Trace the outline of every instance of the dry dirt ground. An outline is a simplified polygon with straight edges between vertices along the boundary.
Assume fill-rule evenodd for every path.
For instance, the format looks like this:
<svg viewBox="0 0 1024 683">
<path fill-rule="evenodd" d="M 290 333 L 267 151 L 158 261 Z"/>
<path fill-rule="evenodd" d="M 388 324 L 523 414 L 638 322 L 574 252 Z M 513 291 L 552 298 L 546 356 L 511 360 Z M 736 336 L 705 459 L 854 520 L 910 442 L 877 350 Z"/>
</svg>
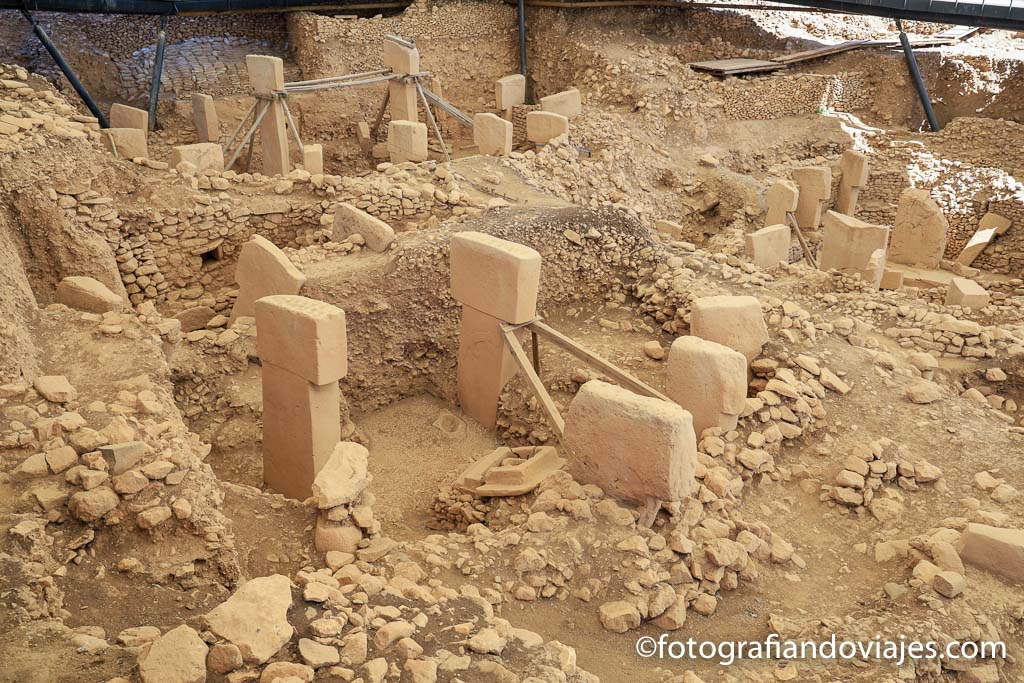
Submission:
<svg viewBox="0 0 1024 683">
<path fill-rule="evenodd" d="M 300 229 L 309 241 L 279 245 L 308 278 L 301 293 L 346 309 L 350 359 L 339 408 L 343 439 L 367 447 L 370 482 L 343 512 L 369 516 L 351 553 L 316 548 L 317 503 L 287 499 L 262 482 L 262 367 L 252 318 L 226 319 L 236 293 L 230 261 L 209 267 L 210 316 L 194 330 L 180 331 L 181 301 L 157 300 L 101 316 L 54 303 L 54 284 L 67 275 L 119 273 L 103 231 L 85 226 L 109 204 L 130 211 L 149 201 L 170 215 L 197 195 L 245 203 L 333 203 L 310 188 L 278 193 L 272 181 L 198 190 L 164 171 L 112 160 L 95 139 L 60 134 L 78 114 L 36 78 L 2 66 L 4 112 L 50 103 L 50 121 L 0 155 L 0 682 L 343 681 L 421 683 L 679 683 L 759 681 L 1024 681 L 1023 554 L 964 566 L 955 551 L 970 523 L 1024 529 L 1024 285 L 1019 271 L 980 274 L 994 300 L 980 311 L 944 306 L 940 289 L 871 290 L 859 277 L 814 271 L 805 261 L 758 269 L 745 254 L 743 234 L 764 226 L 764 186 L 799 165 L 838 165 L 839 153 L 855 145 L 889 171 L 894 142 L 913 146 L 912 173 L 961 163 L 948 139 L 922 134 L 915 99 L 887 78 L 902 63 L 891 54 L 855 53 L 805 67 L 809 75 L 868 73 L 875 99 L 857 108 L 759 118 L 728 115 L 729 90 L 676 67 L 690 59 L 791 52 L 817 42 L 873 37 L 892 28 L 883 20 L 774 12 L 686 12 L 690 36 L 663 15 L 553 15 L 536 33 L 571 35 L 563 47 L 533 46 L 539 88 L 579 85 L 586 103 L 568 141 L 498 159 L 474 155 L 465 137 L 455 137 L 456 161 L 399 169 L 456 182 L 463 199 L 435 221 L 395 222 L 398 238 L 383 254 L 349 243 L 343 251 L 323 245 L 320 223 Z M 485 429 L 461 411 L 455 384 L 459 307 L 448 291 L 448 239 L 467 228 L 530 245 L 544 257 L 539 314 L 552 326 L 660 391 L 669 392 L 665 354 L 677 337 L 689 334 L 693 300 L 722 293 L 757 297 L 769 338 L 750 368 L 746 408 L 735 430 L 698 435 L 697 474 L 690 497 L 664 505 L 648 528 L 639 508 L 561 470 L 524 496 L 482 499 L 452 488 L 463 469 L 498 446 L 560 445 L 523 376 L 515 377 L 502 392 L 497 429 Z M 637 657 L 640 637 L 716 642 L 759 641 L 773 634 L 783 639 L 1001 641 L 1006 654 L 973 660 L 767 659 L 730 663 Z M 931 55 L 943 63 L 976 58 L 1000 62 L 972 82 L 950 66 L 936 84 L 943 116 L 1020 117 L 1020 83 L 1001 64 L 1019 64 L 1020 37 L 992 31 Z M 539 375 L 563 415 L 584 382 L 609 378 L 542 340 Z M 361 154 L 350 135 L 335 145 L 326 170 L 348 179 L 393 177 L 395 171 Z M 149 141 L 153 159 L 194 138 L 189 108 L 177 102 Z M 101 446 L 138 440 L 146 451 L 127 473 L 115 473 Z M 851 459 L 878 463 L 892 473 L 856 490 L 842 483 Z M 217 108 L 229 128 L 247 111 L 246 98 L 220 98 Z M 1012 181 L 1024 164 L 1011 153 L 983 167 Z M 58 195 L 98 202 L 68 219 L 57 208 Z M 310 98 L 302 108 L 319 125 L 341 113 Z M 64 375 L 74 391 L 58 397 L 36 379 Z M 941 568 L 965 579 L 952 598 L 934 575 Z M 672 240 L 654 229 L 659 218 L 677 220 L 683 232 Z M 74 463 L 61 467 L 36 455 L 69 451 Z M 87 175 L 97 196 L 65 189 Z M 945 341 L 944 350 L 928 356 L 924 336 Z M 911 25 L 921 35 L 940 27 Z"/>
</svg>

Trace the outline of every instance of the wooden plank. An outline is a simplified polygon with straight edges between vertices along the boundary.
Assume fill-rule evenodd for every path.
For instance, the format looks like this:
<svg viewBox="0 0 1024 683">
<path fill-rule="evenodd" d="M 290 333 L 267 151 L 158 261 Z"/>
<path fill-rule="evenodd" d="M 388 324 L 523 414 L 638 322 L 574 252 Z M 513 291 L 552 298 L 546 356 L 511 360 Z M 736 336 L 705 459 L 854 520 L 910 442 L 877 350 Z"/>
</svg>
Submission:
<svg viewBox="0 0 1024 683">
<path fill-rule="evenodd" d="M 565 424 L 557 408 L 543 384 L 540 378 L 534 370 L 522 347 L 515 336 L 514 330 L 502 324 L 501 329 L 505 343 L 519 367 L 519 369 L 526 377 L 534 394 L 538 399 L 552 429 L 557 437 L 561 440 Z"/>
<path fill-rule="evenodd" d="M 627 373 L 608 361 L 569 338 L 538 320 L 527 325 L 531 330 L 535 330 L 571 354 L 597 367 L 617 381 L 637 393 L 670 402 L 670 399 L 645 383 Z"/>
<path fill-rule="evenodd" d="M 804 252 L 805 256 L 814 269 L 818 269 L 818 266 L 795 218 L 795 214 L 792 212 L 787 212 L 787 217 L 789 222 L 796 234 L 799 242 Z"/>
<path fill-rule="evenodd" d="M 860 48 L 871 41 L 866 40 L 854 40 L 841 43 L 816 48 L 774 58 L 770 61 L 787 64 L 815 59 Z"/>
<path fill-rule="evenodd" d="M 786 66 L 772 61 L 737 58 L 735 59 L 717 60 L 689 63 L 688 66 L 693 70 L 706 72 L 721 76 L 751 73 L 759 73 L 775 71 L 785 68 Z"/>
</svg>

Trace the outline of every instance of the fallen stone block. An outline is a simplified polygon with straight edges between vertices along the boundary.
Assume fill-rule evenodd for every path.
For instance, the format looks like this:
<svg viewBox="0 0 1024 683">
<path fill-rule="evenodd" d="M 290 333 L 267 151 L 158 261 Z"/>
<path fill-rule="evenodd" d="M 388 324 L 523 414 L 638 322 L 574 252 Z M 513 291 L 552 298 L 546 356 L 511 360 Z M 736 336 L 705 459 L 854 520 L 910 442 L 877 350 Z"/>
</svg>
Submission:
<svg viewBox="0 0 1024 683">
<path fill-rule="evenodd" d="M 565 461 L 554 447 L 546 446 L 514 448 L 508 456 L 486 470 L 483 476 L 484 483 L 474 489 L 474 493 L 481 497 L 496 497 L 524 495 L 537 487 L 549 476 L 564 466 Z"/>
<path fill-rule="evenodd" d="M 747 255 L 755 265 L 764 268 L 769 268 L 778 266 L 780 262 L 788 262 L 791 238 L 791 230 L 788 224 L 769 225 L 769 226 L 745 235 L 745 243 Z"/>
<path fill-rule="evenodd" d="M 953 277 L 947 290 L 944 303 L 947 306 L 959 306 L 976 310 L 988 305 L 990 298 L 988 291 L 975 281 L 960 277 Z"/>
<path fill-rule="evenodd" d="M 362 236 L 368 248 L 376 252 L 384 252 L 391 244 L 395 238 L 394 230 L 385 222 L 348 203 L 340 203 L 336 205 L 331 240 L 336 241 L 344 241 L 352 235 L 357 234 Z"/>
<path fill-rule="evenodd" d="M 176 146 L 172 148 L 169 164 L 171 168 L 176 168 L 181 162 L 186 162 L 195 167 L 197 173 L 202 174 L 205 170 L 220 173 L 224 171 L 224 160 L 223 149 L 219 144 L 210 142 Z"/>
<path fill-rule="evenodd" d="M 902 288 L 904 283 L 904 273 L 901 271 L 893 269 L 885 268 L 881 280 L 879 284 L 879 288 L 885 290 L 894 290 Z"/>
<path fill-rule="evenodd" d="M 209 648 L 196 631 L 187 625 L 181 625 L 158 638 L 144 651 L 138 662 L 140 677 L 144 683 L 205 683 L 207 674 L 206 661 Z"/>
<path fill-rule="evenodd" d="M 34 389 L 46 400 L 55 403 L 65 403 L 77 399 L 77 392 L 64 375 L 49 375 L 47 376 L 39 376 L 33 382 Z"/>
<path fill-rule="evenodd" d="M 992 212 L 988 212 L 981 220 L 977 229 L 956 260 L 957 263 L 969 267 L 975 260 L 997 236 L 1004 234 L 1008 231 L 1011 225 L 1010 220 Z"/>
<path fill-rule="evenodd" d="M 612 496 L 644 502 L 649 498 L 665 501 L 682 501 L 693 487 L 697 456 L 695 435 L 691 415 L 677 404 L 638 395 L 617 386 L 593 379 L 583 385 L 571 403 L 566 418 L 562 444 L 568 457 L 570 471 L 579 482 L 598 485 Z"/>
<path fill-rule="evenodd" d="M 735 428 L 739 416 L 746 408 L 747 382 L 747 361 L 743 354 L 729 347 L 694 336 L 681 336 L 674 341 L 669 352 L 665 393 L 691 414 L 696 435 L 711 427 L 721 427 L 724 432 Z"/>
<path fill-rule="evenodd" d="M 937 269 L 943 257 L 947 240 L 948 223 L 938 205 L 931 197 L 927 190 L 907 188 L 900 196 L 888 251 L 889 261 L 933 269 Z"/>
<path fill-rule="evenodd" d="M 655 230 L 660 234 L 672 240 L 681 240 L 683 229 L 681 225 L 677 222 L 659 219 L 655 221 Z"/>
<path fill-rule="evenodd" d="M 99 451 L 106 461 L 112 475 L 119 475 L 133 468 L 140 462 L 146 451 L 146 444 L 141 441 L 133 441 L 100 446 Z"/>
<path fill-rule="evenodd" d="M 360 497 L 370 481 L 368 470 L 368 450 L 363 446 L 353 442 L 339 442 L 324 466 L 317 474 L 313 483 L 312 492 L 318 508 L 325 509 L 352 503 Z"/>
<path fill-rule="evenodd" d="M 96 313 L 104 313 L 110 311 L 120 311 L 124 305 L 124 301 L 103 284 L 94 278 L 85 276 L 70 276 L 62 279 L 57 287 L 55 297 L 56 301 L 74 309 Z"/>
<path fill-rule="evenodd" d="M 824 218 L 822 246 L 818 259 L 820 270 L 834 269 L 844 273 L 863 275 L 867 270 L 872 257 L 878 249 L 886 250 L 889 233 L 889 227 L 867 223 L 852 217 L 829 210 Z"/>
<path fill-rule="evenodd" d="M 763 346 L 768 340 L 767 329 L 759 302 L 755 297 L 721 295 L 695 299 L 691 311 L 690 331 L 692 335 L 732 348 L 744 355 L 749 363 L 759 355 Z"/>
<path fill-rule="evenodd" d="M 987 570 L 1016 582 L 1024 582 L 1024 530 L 1000 528 L 970 522 L 960 538 L 959 554 L 963 562 Z"/>
</svg>

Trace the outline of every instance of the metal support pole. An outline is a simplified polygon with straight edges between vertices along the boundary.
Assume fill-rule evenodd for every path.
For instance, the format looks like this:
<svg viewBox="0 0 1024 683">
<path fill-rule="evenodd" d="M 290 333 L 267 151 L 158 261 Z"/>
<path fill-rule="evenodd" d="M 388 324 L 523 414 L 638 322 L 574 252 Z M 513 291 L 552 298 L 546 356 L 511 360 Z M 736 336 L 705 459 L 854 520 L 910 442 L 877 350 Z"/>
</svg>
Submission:
<svg viewBox="0 0 1024 683">
<path fill-rule="evenodd" d="M 926 85 L 921 74 L 908 37 L 903 29 L 902 22 L 897 18 L 896 23 L 899 30 L 899 37 L 907 63 L 930 127 L 932 131 L 938 132 L 940 128 L 930 101 Z"/>
<path fill-rule="evenodd" d="M 109 128 L 109 123 L 107 119 L 58 49 L 52 42 L 46 32 L 28 10 L 22 9 L 21 13 L 31 25 L 35 34 L 66 77 L 79 96 L 99 123 L 102 128 Z"/>
<path fill-rule="evenodd" d="M 519 37 L 520 59 L 520 73 L 527 79 L 526 88 L 526 102 L 531 103 L 529 83 L 527 72 L 526 39 L 525 14 L 525 0 L 518 0 L 518 25 Z"/>
<path fill-rule="evenodd" d="M 157 110 L 166 43 L 166 38 L 168 22 L 168 17 L 165 15 L 160 17 L 160 27 L 158 31 L 155 59 L 150 93 L 148 122 L 149 130 L 155 130 Z"/>
</svg>

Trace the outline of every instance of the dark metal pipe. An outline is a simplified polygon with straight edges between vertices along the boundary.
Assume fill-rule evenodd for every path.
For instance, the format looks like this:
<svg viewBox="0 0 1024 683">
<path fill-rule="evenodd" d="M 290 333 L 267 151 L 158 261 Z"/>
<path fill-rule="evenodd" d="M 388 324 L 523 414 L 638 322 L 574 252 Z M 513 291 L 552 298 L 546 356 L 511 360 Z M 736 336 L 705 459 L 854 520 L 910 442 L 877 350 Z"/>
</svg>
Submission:
<svg viewBox="0 0 1024 683">
<path fill-rule="evenodd" d="M 518 0 L 518 25 L 519 37 L 520 59 L 520 72 L 526 80 L 526 94 L 525 98 L 527 103 L 531 102 L 530 96 L 529 79 L 527 73 L 526 38 L 525 15 L 525 4 L 524 0 Z"/>
<path fill-rule="evenodd" d="M 28 10 L 22 9 L 21 12 L 31 25 L 35 34 L 71 84 L 79 96 L 99 122 L 102 128 L 108 128 L 110 123 L 60 52 L 50 39 L 46 32 Z"/>
<path fill-rule="evenodd" d="M 157 109 L 165 51 L 168 20 L 168 16 L 165 15 L 160 17 L 160 26 L 157 36 L 157 42 L 152 81 L 150 95 L 148 124 L 149 130 L 155 130 L 156 124 Z"/>
<path fill-rule="evenodd" d="M 896 23 L 899 30 L 899 38 L 902 45 L 908 67 L 914 82 L 931 130 L 937 133 L 940 129 L 937 119 L 931 104 L 927 88 L 920 71 L 908 37 L 903 30 L 901 21 L 897 19 Z"/>
</svg>

